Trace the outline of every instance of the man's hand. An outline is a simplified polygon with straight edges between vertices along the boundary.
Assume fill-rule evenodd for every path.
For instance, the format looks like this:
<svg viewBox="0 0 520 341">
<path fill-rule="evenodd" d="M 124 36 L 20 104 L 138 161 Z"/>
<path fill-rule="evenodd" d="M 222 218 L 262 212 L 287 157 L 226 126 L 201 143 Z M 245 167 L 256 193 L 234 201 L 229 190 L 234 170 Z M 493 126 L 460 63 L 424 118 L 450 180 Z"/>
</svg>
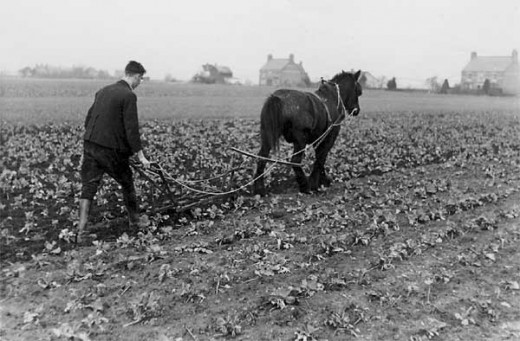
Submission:
<svg viewBox="0 0 520 341">
<path fill-rule="evenodd" d="M 142 150 L 140 150 L 137 154 L 139 161 L 143 166 L 146 169 L 150 167 L 151 163 L 144 155 Z"/>
</svg>

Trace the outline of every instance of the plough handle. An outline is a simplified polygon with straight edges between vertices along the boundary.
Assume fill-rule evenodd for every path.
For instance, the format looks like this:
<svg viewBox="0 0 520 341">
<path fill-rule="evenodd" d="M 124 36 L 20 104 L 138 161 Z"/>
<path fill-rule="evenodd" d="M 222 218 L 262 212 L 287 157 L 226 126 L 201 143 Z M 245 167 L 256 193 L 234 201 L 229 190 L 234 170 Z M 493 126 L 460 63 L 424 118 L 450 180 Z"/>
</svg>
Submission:
<svg viewBox="0 0 520 341">
<path fill-rule="evenodd" d="M 153 161 L 150 165 L 150 171 L 154 173 L 160 177 L 163 183 L 163 186 L 166 187 L 166 194 L 171 195 L 171 191 L 169 187 L 165 177 L 163 173 L 162 168 L 158 163 L 154 162 Z M 141 164 L 133 160 L 130 160 L 130 165 L 142 176 L 147 180 L 154 186 L 158 188 L 160 190 L 164 192 L 164 188 L 156 184 L 150 177 L 143 168 Z"/>
</svg>

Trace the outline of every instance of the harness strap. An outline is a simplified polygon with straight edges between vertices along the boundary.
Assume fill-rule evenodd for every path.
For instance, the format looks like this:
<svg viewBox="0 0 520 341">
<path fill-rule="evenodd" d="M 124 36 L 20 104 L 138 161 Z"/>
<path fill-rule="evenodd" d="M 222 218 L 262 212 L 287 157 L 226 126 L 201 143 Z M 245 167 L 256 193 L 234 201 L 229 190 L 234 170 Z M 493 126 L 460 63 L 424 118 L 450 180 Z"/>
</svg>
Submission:
<svg viewBox="0 0 520 341">
<path fill-rule="evenodd" d="M 326 82 L 335 86 L 337 94 L 337 109 L 340 113 L 345 113 L 345 117 L 346 115 L 346 109 L 343 101 L 340 94 L 340 87 L 338 83 L 332 82 L 327 80 L 323 80 L 323 78 L 322 77 L 322 82 Z M 339 110 L 342 109 L 342 111 Z"/>
<path fill-rule="evenodd" d="M 347 115 L 347 114 L 351 115 L 352 114 L 348 113 L 340 94 L 340 88 L 339 84 L 335 83 L 336 82 L 324 81 L 335 86 L 337 94 L 337 109 L 339 113 L 338 119 L 337 119 L 335 123 L 332 119 L 330 112 L 324 100 L 315 93 L 314 92 L 310 92 L 310 94 L 314 95 L 324 106 L 326 110 L 329 122 L 333 125 L 339 125 L 341 120 L 340 119 L 342 114 L 344 119 Z"/>
<path fill-rule="evenodd" d="M 332 119 L 330 112 L 328 108 L 328 107 L 323 99 L 315 93 L 313 92 L 308 92 L 313 95 L 322 103 L 325 108 L 327 114 L 328 120 L 331 124 L 333 122 Z"/>
<path fill-rule="evenodd" d="M 339 113 L 338 119 L 340 118 L 343 113 L 343 117 L 344 119 L 347 115 L 348 113 L 350 116 L 350 112 L 349 114 L 346 109 L 343 101 L 340 95 L 340 89 L 339 84 L 335 83 L 334 82 L 337 92 L 337 99 L 338 103 L 337 105 L 337 109 Z M 341 107 L 340 106 L 341 104 Z M 341 109 L 341 112 L 340 110 Z"/>
</svg>

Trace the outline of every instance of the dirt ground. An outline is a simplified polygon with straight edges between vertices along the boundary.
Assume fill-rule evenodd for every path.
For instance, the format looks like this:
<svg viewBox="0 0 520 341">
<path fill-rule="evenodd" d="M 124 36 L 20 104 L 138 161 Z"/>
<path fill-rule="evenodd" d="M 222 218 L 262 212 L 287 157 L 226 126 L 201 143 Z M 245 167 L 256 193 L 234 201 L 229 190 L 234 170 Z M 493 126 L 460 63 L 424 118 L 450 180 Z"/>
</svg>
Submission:
<svg viewBox="0 0 520 341">
<path fill-rule="evenodd" d="M 300 195 L 292 183 L 280 184 L 266 197 L 242 197 L 234 201 L 232 212 L 209 219 L 187 219 L 175 224 L 162 224 L 159 233 L 120 236 L 125 224 L 124 215 L 97 225 L 97 241 L 76 246 L 62 242 L 47 245 L 29 259 L 26 254 L 35 241 L 17 245 L 18 250 L 10 250 L 2 260 L 0 314 L 0 339 L 9 340 L 290 340 L 520 340 L 520 171 L 517 160 L 490 158 L 486 164 L 479 158 L 430 165 L 355 178 L 312 195 Z"/>
</svg>

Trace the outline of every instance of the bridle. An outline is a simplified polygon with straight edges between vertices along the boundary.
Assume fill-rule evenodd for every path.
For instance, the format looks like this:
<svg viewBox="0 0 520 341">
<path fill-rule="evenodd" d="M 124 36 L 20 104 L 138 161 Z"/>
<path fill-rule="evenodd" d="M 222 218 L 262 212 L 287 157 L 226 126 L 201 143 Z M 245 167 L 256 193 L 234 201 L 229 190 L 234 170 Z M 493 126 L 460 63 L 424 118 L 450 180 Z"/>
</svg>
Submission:
<svg viewBox="0 0 520 341">
<path fill-rule="evenodd" d="M 338 83 L 327 80 L 321 78 L 321 83 L 326 83 L 335 87 L 337 95 L 337 109 L 340 114 L 340 118 L 342 114 L 345 116 L 354 116 L 354 115 L 358 110 L 359 109 L 355 108 L 350 112 L 348 112 L 345 106 L 343 99 L 341 98 L 340 91 L 340 86 Z M 330 120 L 330 113 L 328 113 L 328 109 L 327 110 L 328 115 Z M 357 81 L 356 83 L 356 88 L 357 86 Z"/>
</svg>

